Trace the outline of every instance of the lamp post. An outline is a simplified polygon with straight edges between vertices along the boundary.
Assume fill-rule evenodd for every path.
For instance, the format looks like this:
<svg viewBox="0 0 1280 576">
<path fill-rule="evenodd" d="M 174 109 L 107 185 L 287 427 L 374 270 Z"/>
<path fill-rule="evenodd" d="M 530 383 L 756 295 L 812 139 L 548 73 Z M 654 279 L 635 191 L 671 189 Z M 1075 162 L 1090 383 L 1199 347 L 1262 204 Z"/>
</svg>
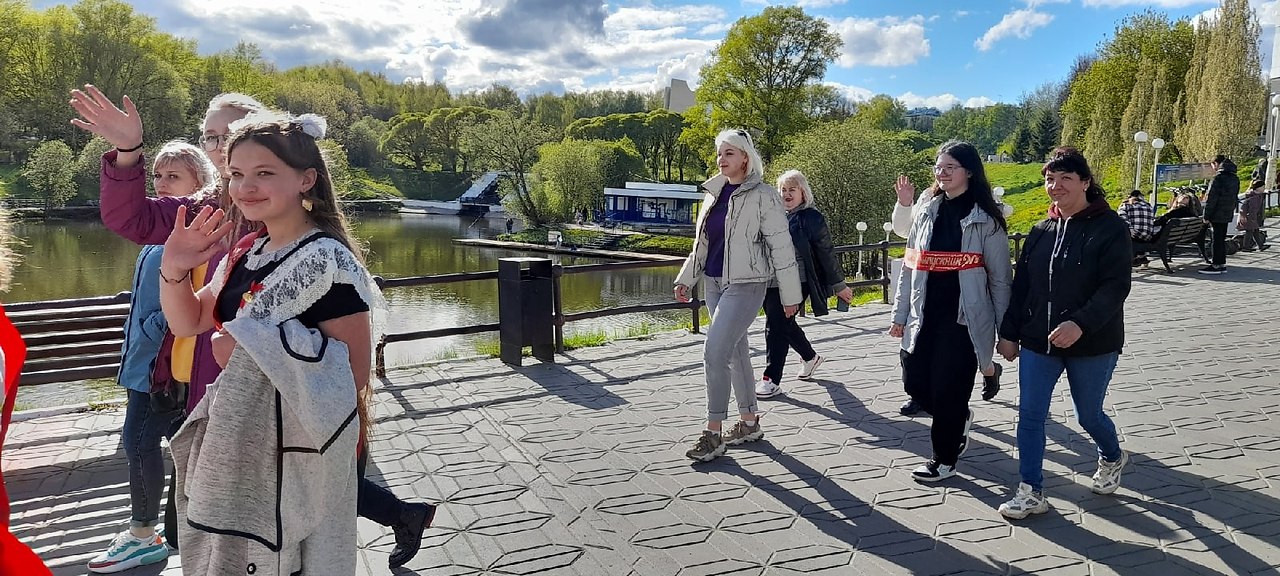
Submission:
<svg viewBox="0 0 1280 576">
<path fill-rule="evenodd" d="M 1132 136 L 1137 146 L 1137 161 L 1135 167 L 1135 177 L 1133 189 L 1140 189 L 1140 178 L 1143 148 L 1143 144 L 1147 142 L 1149 138 L 1148 132 L 1143 131 L 1138 131 Z"/>
<path fill-rule="evenodd" d="M 859 245 L 862 245 L 864 241 L 864 234 L 868 227 L 867 223 L 863 221 L 857 222 L 855 227 L 859 233 Z M 862 251 L 859 249 L 858 256 L 857 269 L 856 276 L 861 276 Z"/>
<path fill-rule="evenodd" d="M 1280 94 L 1272 95 L 1271 102 L 1271 118 L 1272 122 L 1271 141 L 1268 152 L 1268 163 L 1265 178 L 1264 189 L 1270 189 L 1273 185 L 1276 175 L 1277 143 L 1278 137 L 1277 132 L 1280 132 Z"/>
<path fill-rule="evenodd" d="M 1162 149 L 1165 145 L 1165 141 L 1160 138 L 1156 138 L 1150 143 L 1154 151 L 1151 200 L 1150 202 L 1153 209 L 1154 210 L 1158 200 L 1158 185 L 1156 172 L 1159 162 L 1159 157 Z"/>
<path fill-rule="evenodd" d="M 882 228 L 885 233 L 885 242 L 890 242 L 890 235 L 893 229 L 893 225 L 892 222 L 885 222 L 882 226 Z"/>
</svg>

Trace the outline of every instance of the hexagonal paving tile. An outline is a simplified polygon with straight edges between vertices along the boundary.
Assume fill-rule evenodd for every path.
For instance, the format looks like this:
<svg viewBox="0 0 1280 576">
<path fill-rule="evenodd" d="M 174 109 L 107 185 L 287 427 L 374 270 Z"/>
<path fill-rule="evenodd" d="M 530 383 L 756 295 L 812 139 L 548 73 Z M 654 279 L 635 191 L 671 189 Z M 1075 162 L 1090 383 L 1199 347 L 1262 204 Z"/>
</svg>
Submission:
<svg viewBox="0 0 1280 576">
<path fill-rule="evenodd" d="M 533 432 L 529 433 L 519 438 L 519 442 L 537 444 L 545 444 L 553 442 L 560 442 L 573 440 L 579 437 L 583 431 L 562 428 Z"/>
<path fill-rule="evenodd" d="M 665 494 L 639 493 L 620 496 L 609 497 L 597 503 L 595 509 L 601 512 L 618 515 L 629 515 L 657 511 L 665 508 L 672 502 L 673 498 Z"/>
<path fill-rule="evenodd" d="M 1203 431 L 1220 428 L 1224 425 L 1215 418 L 1205 417 L 1185 417 L 1170 420 L 1170 424 L 1176 428 L 1194 431 Z"/>
<path fill-rule="evenodd" d="M 773 553 L 767 561 L 767 566 L 774 568 L 800 573 L 810 573 L 849 565 L 853 557 L 853 550 L 827 545 L 817 544 L 779 550 Z"/>
<path fill-rule="evenodd" d="M 864 536 L 858 541 L 858 549 L 883 557 L 889 557 L 907 554 L 912 554 L 932 550 L 936 544 L 934 538 L 928 535 L 908 530 L 892 530 L 885 532 Z"/>
<path fill-rule="evenodd" d="M 685 523 L 677 523 L 664 526 L 642 529 L 630 538 L 630 542 L 635 545 L 655 549 L 669 549 L 699 544 L 706 541 L 713 530 L 709 527 Z"/>
<path fill-rule="evenodd" d="M 1185 447 L 1186 453 L 1194 459 L 1219 460 L 1225 460 L 1244 456 L 1243 451 L 1238 446 L 1212 443 L 1202 443 Z"/>
<path fill-rule="evenodd" d="M 1121 426 L 1121 430 L 1124 435 L 1145 438 L 1158 438 L 1172 436 L 1176 433 L 1171 426 L 1166 424 L 1154 423 L 1138 423 L 1134 424 Z"/>
<path fill-rule="evenodd" d="M 527 487 L 523 486 L 503 484 L 469 487 L 458 490 L 446 498 L 445 502 L 468 505 L 472 506 L 514 500 L 526 491 Z"/>
<path fill-rule="evenodd" d="M 876 478 L 882 478 L 888 475 L 889 471 L 888 467 L 881 465 L 861 463 L 863 464 L 844 464 L 830 467 L 825 470 L 824 477 L 829 478 L 848 480 L 852 481 L 865 480 Z"/>
<path fill-rule="evenodd" d="M 683 488 L 676 497 L 683 500 L 706 503 L 741 499 L 750 491 L 750 487 L 745 485 L 719 482 L 703 484 Z"/>
<path fill-rule="evenodd" d="M 649 425 L 645 423 L 623 422 L 609 422 L 596 425 L 589 430 L 591 435 L 615 436 L 624 435 L 640 435 Z"/>
<path fill-rule="evenodd" d="M 471 442 L 459 442 L 455 443 L 443 443 L 430 445 L 429 449 L 423 451 L 436 456 L 474 453 L 484 449 L 488 446 L 487 444 Z"/>
<path fill-rule="evenodd" d="M 796 519 L 795 515 L 771 510 L 759 510 L 749 512 L 730 515 L 723 517 L 717 528 L 725 531 L 746 534 L 754 534 L 787 529 L 791 527 Z"/>
<path fill-rule="evenodd" d="M 1187 526 L 1160 535 L 1159 539 L 1163 545 L 1174 549 L 1198 552 L 1205 552 L 1236 545 L 1228 534 L 1202 526 Z"/>
<path fill-rule="evenodd" d="M 1117 541 L 1093 546 L 1087 549 L 1085 554 L 1089 559 L 1101 562 L 1123 574 L 1122 568 L 1134 569 L 1166 560 L 1165 553 L 1157 546 L 1140 542 Z"/>
<path fill-rule="evenodd" d="M 607 453 L 607 449 L 590 446 L 580 446 L 582 445 L 553 450 L 543 455 L 540 459 L 544 461 L 563 463 L 571 463 L 599 459 Z"/>
<path fill-rule="evenodd" d="M 614 468 L 603 468 L 599 469 L 578 472 L 572 475 L 567 481 L 567 483 L 584 486 L 599 486 L 625 482 L 629 481 L 637 475 L 638 471 L 626 469 Z"/>
<path fill-rule="evenodd" d="M 1011 575 L 1037 575 L 1070 576 L 1089 573 L 1086 563 L 1084 559 L 1052 555 L 1037 555 L 1010 561 L 1009 566 Z"/>
<path fill-rule="evenodd" d="M 495 462 L 480 460 L 478 461 L 473 461 L 451 462 L 432 472 L 432 475 L 451 477 L 461 477 L 493 474 L 507 466 L 505 462 Z"/>
<path fill-rule="evenodd" d="M 1007 522 L 985 519 L 967 519 L 958 521 L 946 522 L 938 525 L 936 533 L 939 538 L 946 540 L 957 540 L 972 543 L 984 542 L 1010 536 L 1012 535 L 1012 527 Z"/>
<path fill-rule="evenodd" d="M 943 491 L 918 488 L 905 488 L 896 490 L 881 492 L 876 496 L 875 505 L 880 506 L 886 506 L 899 509 L 912 510 L 932 506 L 940 505 L 944 499 Z"/>
<path fill-rule="evenodd" d="M 849 521 L 871 515 L 872 506 L 868 503 L 861 500 L 850 498 L 834 498 L 810 503 L 803 506 L 800 512 L 801 516 L 811 520 L 834 521 Z"/>
<path fill-rule="evenodd" d="M 639 455 L 670 451 L 674 451 L 679 443 L 674 440 L 667 440 L 656 438 L 638 438 L 622 442 L 613 447 L 612 450 L 619 453 Z"/>
<path fill-rule="evenodd" d="M 733 559 L 720 559 L 708 563 L 684 566 L 677 572 L 677 576 L 760 576 L 765 568 L 759 564 Z"/>
<path fill-rule="evenodd" d="M 1231 411 L 1219 412 L 1214 416 L 1222 422 L 1230 422 L 1248 424 L 1267 422 L 1271 419 L 1265 414 L 1260 412 L 1235 410 Z"/>
<path fill-rule="evenodd" d="M 808 442 L 801 445 L 788 447 L 784 448 L 785 453 L 798 457 L 821 457 L 834 456 L 840 453 L 844 444 L 840 444 L 825 442 Z"/>
<path fill-rule="evenodd" d="M 489 566 L 489 570 L 497 573 L 522 575 L 527 574 L 548 573 L 558 569 L 570 567 L 584 553 L 581 548 L 557 544 L 550 544 L 530 547 L 505 553 Z"/>
<path fill-rule="evenodd" d="M 481 534 L 487 536 L 498 536 L 539 529 L 551 519 L 552 515 L 546 513 L 526 511 L 520 511 L 496 516 L 483 516 L 479 518 L 466 528 L 466 532 Z"/>
<path fill-rule="evenodd" d="M 534 426 L 546 424 L 554 422 L 560 419 L 560 415 L 545 413 L 519 413 L 509 416 L 500 422 L 504 424 L 519 426 Z"/>
</svg>

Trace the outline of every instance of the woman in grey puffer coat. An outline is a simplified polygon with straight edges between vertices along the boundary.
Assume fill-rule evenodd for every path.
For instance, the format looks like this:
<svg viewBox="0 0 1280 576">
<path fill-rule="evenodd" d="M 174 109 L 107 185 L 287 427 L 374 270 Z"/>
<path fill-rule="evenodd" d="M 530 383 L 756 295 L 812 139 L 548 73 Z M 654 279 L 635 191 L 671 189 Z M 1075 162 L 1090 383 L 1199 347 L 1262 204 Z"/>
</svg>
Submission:
<svg viewBox="0 0 1280 576">
<path fill-rule="evenodd" d="M 977 369 L 991 370 L 998 327 L 1010 300 L 1012 274 L 1006 223 L 993 195 L 977 150 L 970 144 L 951 140 L 940 147 L 934 169 L 936 183 L 923 193 L 909 232 L 904 263 L 898 278 L 891 336 L 902 338 L 903 381 L 911 398 L 933 416 L 931 431 L 934 457 L 912 473 L 919 481 L 938 481 L 954 475 L 957 461 L 966 448 L 973 414 L 968 405 Z"/>
</svg>

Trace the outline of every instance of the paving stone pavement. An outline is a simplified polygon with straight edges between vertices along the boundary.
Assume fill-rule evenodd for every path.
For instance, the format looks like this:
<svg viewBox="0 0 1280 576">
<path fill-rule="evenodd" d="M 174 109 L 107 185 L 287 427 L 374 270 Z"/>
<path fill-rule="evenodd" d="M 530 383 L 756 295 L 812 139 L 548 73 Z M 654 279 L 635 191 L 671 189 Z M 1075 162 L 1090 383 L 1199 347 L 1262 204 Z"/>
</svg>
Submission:
<svg viewBox="0 0 1280 576">
<path fill-rule="evenodd" d="M 901 391 L 896 341 L 885 336 L 888 307 L 876 304 L 801 322 L 826 360 L 812 382 L 785 381 L 786 396 L 761 401 L 766 438 L 708 464 L 692 464 L 682 453 L 700 431 L 705 413 L 700 335 L 677 333 L 570 352 L 553 364 L 513 369 L 493 360 L 454 362 L 392 372 L 378 393 L 374 473 L 402 497 L 443 503 L 421 554 L 400 573 L 437 576 L 536 574 L 643 576 L 838 574 L 1278 574 L 1280 559 L 1280 337 L 1277 333 L 1280 253 L 1234 256 L 1227 276 L 1201 277 L 1187 258 L 1177 274 L 1139 270 L 1126 309 L 1128 341 L 1106 401 L 1132 457 L 1118 493 L 1096 496 L 1087 488 L 1098 456 L 1075 421 L 1067 385 L 1061 383 L 1053 400 L 1046 464 L 1046 491 L 1053 509 L 1046 515 L 1009 523 L 995 511 L 1017 484 L 1015 437 L 1017 370 L 1006 370 L 1004 389 L 992 403 L 975 398 L 976 423 L 957 477 L 931 486 L 914 483 L 909 472 L 930 454 L 928 420 L 899 417 Z M 128 522 L 127 474 L 119 442 L 122 410 L 44 418 L 15 424 L 6 448 L 5 473 L 14 503 L 14 529 L 62 575 L 83 574 L 86 560 Z M 388 529 L 360 520 L 360 574 L 384 574 L 393 539 Z M 180 574 L 179 557 L 129 574 Z M 762 320 L 751 335 L 758 369 L 763 364 Z"/>
</svg>

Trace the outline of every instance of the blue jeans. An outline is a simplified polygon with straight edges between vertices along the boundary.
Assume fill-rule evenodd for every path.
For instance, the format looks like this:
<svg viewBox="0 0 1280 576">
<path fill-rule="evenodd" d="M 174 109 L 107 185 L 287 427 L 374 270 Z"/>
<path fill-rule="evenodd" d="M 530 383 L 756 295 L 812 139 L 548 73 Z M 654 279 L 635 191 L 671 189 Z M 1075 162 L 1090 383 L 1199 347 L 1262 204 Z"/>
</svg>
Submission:
<svg viewBox="0 0 1280 576">
<path fill-rule="evenodd" d="M 152 527 L 158 523 L 161 502 L 165 493 L 165 468 L 161 442 L 161 437 L 171 437 L 176 430 L 174 423 L 181 415 L 181 410 L 176 410 L 160 414 L 152 412 L 148 393 L 128 389 L 126 414 L 122 432 L 124 449 L 128 462 L 131 509 L 131 527 Z"/>
<path fill-rule="evenodd" d="M 1114 422 L 1105 414 L 1103 403 L 1111 377 L 1118 360 L 1118 353 L 1081 357 L 1060 357 L 1041 354 L 1023 347 L 1020 351 L 1020 394 L 1017 439 L 1019 454 L 1019 468 L 1022 481 L 1036 490 L 1041 490 L 1043 482 L 1043 463 L 1046 441 L 1045 425 L 1054 388 L 1065 368 L 1078 421 L 1097 445 L 1100 457 L 1112 463 L 1122 457 Z"/>
</svg>

